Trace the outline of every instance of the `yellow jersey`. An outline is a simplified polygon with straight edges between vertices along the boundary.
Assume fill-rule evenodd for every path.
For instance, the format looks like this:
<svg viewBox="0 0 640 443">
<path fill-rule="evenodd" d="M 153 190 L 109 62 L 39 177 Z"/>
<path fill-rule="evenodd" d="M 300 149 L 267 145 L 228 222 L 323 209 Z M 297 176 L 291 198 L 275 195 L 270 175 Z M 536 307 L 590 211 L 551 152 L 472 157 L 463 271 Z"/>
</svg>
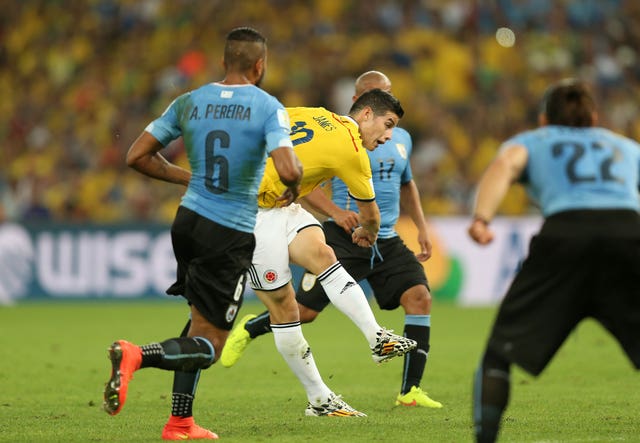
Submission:
<svg viewBox="0 0 640 443">
<path fill-rule="evenodd" d="M 322 183 L 336 176 L 344 182 L 352 198 L 362 201 L 371 201 L 375 199 L 370 163 L 366 148 L 362 145 L 358 125 L 352 118 L 335 114 L 322 107 L 292 107 L 287 109 L 291 125 L 291 137 L 294 147 L 294 151 L 303 166 L 300 197 L 305 196 Z M 276 200 L 287 188 L 280 180 L 271 158 L 268 158 L 263 178 L 259 187 L 258 202 L 260 207 L 271 208 L 276 206 Z"/>
</svg>

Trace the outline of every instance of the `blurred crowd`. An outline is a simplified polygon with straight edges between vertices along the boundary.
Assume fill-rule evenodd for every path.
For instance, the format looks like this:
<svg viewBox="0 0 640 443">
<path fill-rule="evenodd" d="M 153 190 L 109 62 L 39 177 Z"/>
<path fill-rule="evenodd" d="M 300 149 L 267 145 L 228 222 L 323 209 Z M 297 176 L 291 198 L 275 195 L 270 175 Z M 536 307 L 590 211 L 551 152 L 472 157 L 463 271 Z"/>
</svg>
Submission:
<svg viewBox="0 0 640 443">
<path fill-rule="evenodd" d="M 565 77 L 581 77 L 590 83 L 598 102 L 603 126 L 640 140 L 639 88 L 640 2 L 633 0 L 251 0 L 234 2 L 211 0 L 23 0 L 3 9 L 0 23 L 0 213 L 9 220 L 108 223 L 171 220 L 184 188 L 147 179 L 124 165 L 127 148 L 151 120 L 158 116 L 177 95 L 207 82 L 222 79 L 221 57 L 225 34 L 235 26 L 250 25 L 267 35 L 269 48 L 268 71 L 262 87 L 289 106 L 323 106 L 340 113 L 348 112 L 355 77 L 368 69 L 385 71 L 407 113 L 400 123 L 413 135 L 414 146 L 412 165 L 427 216 L 467 214 L 476 181 L 504 139 L 521 130 L 535 127 L 538 101 L 549 83 Z M 502 214 L 526 214 L 534 211 L 521 189 L 515 188 L 501 208 Z M 186 159 L 179 140 L 162 151 L 167 158 L 186 167 Z M 496 29 L 509 27 L 516 37 L 513 46 L 498 44 Z"/>
</svg>

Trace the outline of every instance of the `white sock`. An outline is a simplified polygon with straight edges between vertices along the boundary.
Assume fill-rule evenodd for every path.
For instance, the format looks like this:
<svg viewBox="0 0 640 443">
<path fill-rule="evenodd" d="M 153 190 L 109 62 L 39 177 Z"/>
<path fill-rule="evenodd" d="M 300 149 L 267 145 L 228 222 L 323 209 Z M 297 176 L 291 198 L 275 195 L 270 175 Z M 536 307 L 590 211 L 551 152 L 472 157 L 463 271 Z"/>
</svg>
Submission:
<svg viewBox="0 0 640 443">
<path fill-rule="evenodd" d="M 366 297 L 361 287 L 342 266 L 340 262 L 336 262 L 319 275 L 318 279 L 328 297 L 335 306 L 352 320 L 365 336 L 370 346 L 374 346 L 377 338 L 376 334 L 381 328 L 378 324 L 373 313 Z"/>
<path fill-rule="evenodd" d="M 327 387 L 323 381 L 315 363 L 313 356 L 307 342 L 302 333 L 300 322 L 276 325 L 272 324 L 271 326 L 274 336 L 276 347 L 298 379 L 299 379 L 305 390 L 310 403 L 317 406 L 325 402 L 332 391 Z"/>
</svg>

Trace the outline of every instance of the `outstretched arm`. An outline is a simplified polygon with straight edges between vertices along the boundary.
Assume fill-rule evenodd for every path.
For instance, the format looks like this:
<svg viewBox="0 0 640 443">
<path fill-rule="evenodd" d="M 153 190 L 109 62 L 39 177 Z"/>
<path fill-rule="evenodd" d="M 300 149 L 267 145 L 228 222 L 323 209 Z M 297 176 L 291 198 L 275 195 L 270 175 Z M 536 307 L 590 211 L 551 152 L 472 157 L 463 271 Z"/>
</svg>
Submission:
<svg viewBox="0 0 640 443">
<path fill-rule="evenodd" d="M 482 245 L 490 243 L 494 239 L 494 234 L 489 227 L 489 225 L 512 183 L 519 177 L 526 166 L 528 158 L 528 153 L 525 147 L 520 145 L 513 145 L 502 150 L 489 166 L 482 176 L 478 185 L 473 210 L 473 219 L 468 229 L 469 234 L 473 240 Z"/>
</svg>

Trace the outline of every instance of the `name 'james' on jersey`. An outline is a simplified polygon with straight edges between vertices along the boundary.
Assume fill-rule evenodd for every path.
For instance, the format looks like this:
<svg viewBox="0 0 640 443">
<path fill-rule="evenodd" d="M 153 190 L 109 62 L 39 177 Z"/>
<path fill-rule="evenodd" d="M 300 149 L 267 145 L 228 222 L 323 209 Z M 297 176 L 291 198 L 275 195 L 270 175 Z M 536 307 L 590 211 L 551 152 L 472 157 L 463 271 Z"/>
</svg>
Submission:
<svg viewBox="0 0 640 443">
<path fill-rule="evenodd" d="M 532 198 L 538 202 L 545 217 L 561 211 L 583 209 L 618 209 L 625 208 L 639 211 L 638 191 L 640 184 L 640 145 L 634 141 L 606 129 L 597 127 L 581 128 L 558 126 L 546 126 L 522 133 L 503 143 L 502 150 L 514 145 L 524 146 L 528 152 L 528 162 L 521 180 L 526 186 Z"/>
<path fill-rule="evenodd" d="M 363 201 L 373 201 L 375 196 L 367 151 L 362 144 L 357 123 L 350 117 L 337 115 L 321 107 L 295 107 L 287 109 L 291 126 L 291 137 L 295 152 L 303 166 L 300 197 L 305 196 L 322 183 L 336 176 L 344 181 L 352 198 Z M 260 207 L 270 208 L 276 206 L 275 200 L 287 189 L 281 182 L 271 159 L 268 159 L 263 179 L 260 185 L 258 203 Z"/>
<path fill-rule="evenodd" d="M 222 225 L 245 232 L 253 232 L 257 210 L 257 197 L 258 187 L 263 174 L 267 153 L 279 147 L 293 147 L 289 135 L 290 125 L 286 111 L 279 101 L 254 85 L 225 85 L 218 83 L 211 83 L 182 95 L 172 102 L 161 117 L 149 124 L 145 130 L 165 145 L 182 135 L 192 175 L 189 186 L 181 201 L 182 205 Z"/>
</svg>

